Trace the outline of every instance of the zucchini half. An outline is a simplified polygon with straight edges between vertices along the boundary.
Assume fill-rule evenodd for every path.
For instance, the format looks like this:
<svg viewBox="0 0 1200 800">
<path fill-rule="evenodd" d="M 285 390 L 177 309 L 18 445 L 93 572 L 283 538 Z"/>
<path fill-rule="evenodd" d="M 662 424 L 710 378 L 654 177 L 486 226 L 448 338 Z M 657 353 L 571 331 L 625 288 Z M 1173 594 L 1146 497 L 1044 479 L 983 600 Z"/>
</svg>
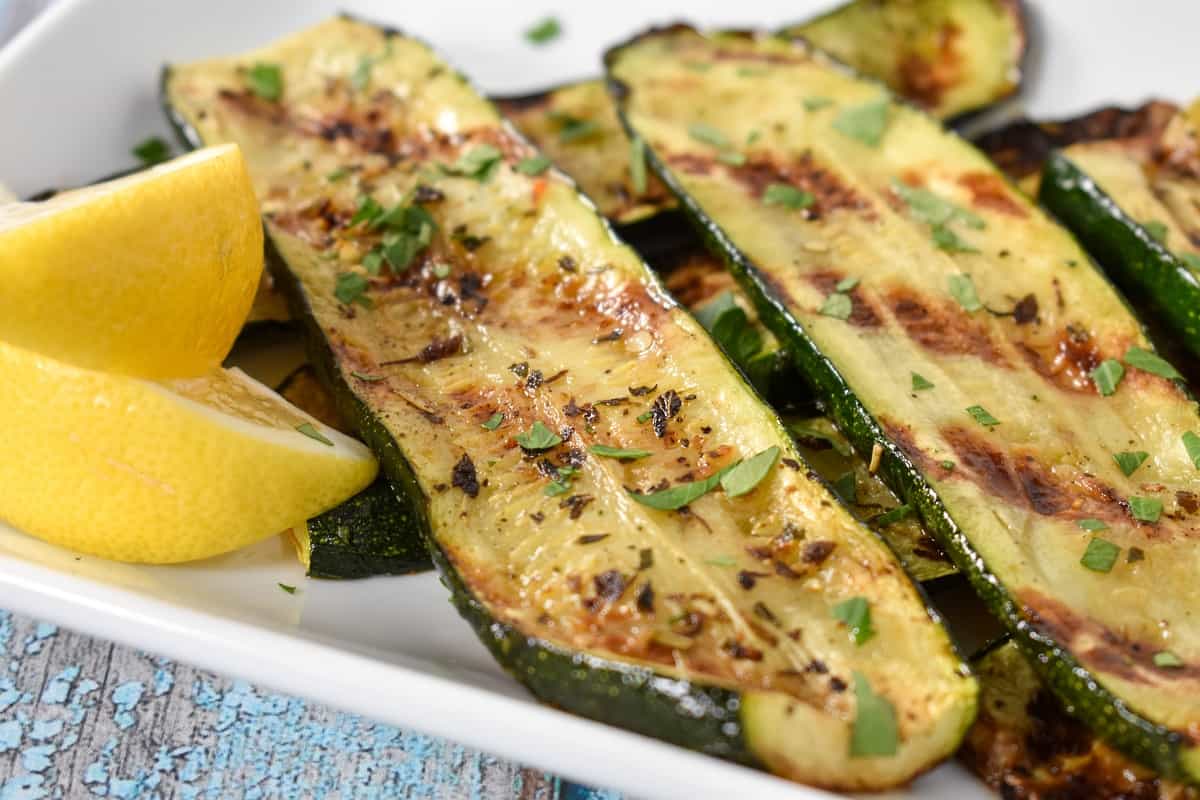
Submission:
<svg viewBox="0 0 1200 800">
<path fill-rule="evenodd" d="M 1071 230 L 1136 306 L 1145 309 L 1168 328 L 1174 340 L 1200 357 L 1200 165 L 1195 152 L 1196 131 L 1186 112 L 1177 116 L 1155 140 L 1123 139 L 1075 144 L 1049 157 L 1038 196 L 1042 203 Z"/>
<path fill-rule="evenodd" d="M 873 789 L 902 783 L 952 753 L 974 713 L 975 686 L 939 622 L 883 543 L 854 520 L 802 463 L 781 425 L 699 327 L 560 171 L 529 175 L 517 168 L 536 153 L 464 79 L 415 39 L 350 19 L 333 19 L 245 56 L 171 67 L 163 82 L 170 113 L 190 142 L 240 142 L 258 190 L 281 281 L 310 337 L 314 365 L 377 454 L 393 486 L 419 506 L 422 531 L 458 607 L 500 663 L 542 699 L 574 712 L 816 785 Z M 383 233 L 416 256 L 372 275 L 362 263 Z M 245 83 L 254 64 L 277 66 L 283 90 L 275 100 L 256 96 Z M 872 637 L 845 623 L 847 603 L 870 607 Z M 688 504 L 677 511 L 653 509 L 664 488 Z M 612 458 L 593 451 L 598 446 L 644 451 Z M 353 78 L 365 58 L 372 64 L 367 81 Z M 355 180 L 328 181 L 336 170 L 352 170 Z M 361 207 L 376 224 L 350 221 Z M 361 200 L 368 191 L 383 212 Z"/>
<path fill-rule="evenodd" d="M 892 102 L 882 85 L 857 78 L 816 50 L 774 37 L 700 32 L 681 26 L 644 33 L 606 56 L 612 89 L 628 126 L 646 141 L 652 165 L 755 300 L 761 315 L 826 402 L 832 418 L 861 454 L 882 450 L 880 474 L 922 517 L 939 542 L 1037 664 L 1049 686 L 1108 742 L 1166 775 L 1194 782 L 1200 775 L 1200 751 L 1192 732 L 1200 723 L 1200 623 L 1194 577 L 1200 565 L 1197 470 L 1185 444 L 1200 427 L 1195 403 L 1152 352 L 1137 319 L 1073 239 L 1008 183 L 980 153 L 912 107 Z M 746 157 L 741 167 L 718 160 L 714 141 L 727 142 Z M 820 109 L 805 108 L 800 98 L 817 96 L 831 101 Z M 747 64 L 759 71 L 751 81 L 738 72 Z"/>
</svg>

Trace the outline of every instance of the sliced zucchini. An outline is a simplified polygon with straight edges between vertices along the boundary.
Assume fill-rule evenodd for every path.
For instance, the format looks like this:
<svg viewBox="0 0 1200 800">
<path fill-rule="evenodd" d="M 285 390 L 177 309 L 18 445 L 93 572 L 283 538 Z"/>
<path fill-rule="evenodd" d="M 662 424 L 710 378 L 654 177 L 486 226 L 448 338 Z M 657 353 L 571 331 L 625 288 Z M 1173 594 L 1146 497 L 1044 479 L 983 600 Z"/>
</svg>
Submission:
<svg viewBox="0 0 1200 800">
<path fill-rule="evenodd" d="M 1195 431 L 1200 430 L 1196 407 L 1165 362 L 1153 354 L 1138 321 L 1072 238 L 1009 184 L 981 154 L 915 109 L 892 102 L 879 84 L 859 79 L 802 43 L 749 35 L 711 34 L 680 27 L 647 33 L 607 54 L 611 82 L 627 124 L 648 143 L 651 162 L 727 263 L 827 405 L 832 418 L 862 455 L 881 447 L 880 474 L 921 516 L 938 541 L 1039 666 L 1047 683 L 1108 742 L 1166 775 L 1192 781 L 1200 777 L 1200 751 L 1191 732 L 1200 722 L 1200 633 L 1193 587 L 1200 556 L 1191 539 L 1200 534 Z M 711 140 L 743 141 L 759 132 L 741 167 L 717 161 Z M 1153 660 L 1166 635 L 1183 668 L 1165 668 Z M 799 97 L 829 97 L 829 107 L 806 110 Z M 738 71 L 747 64 L 759 70 L 751 82 Z"/>
<path fill-rule="evenodd" d="M 940 118 L 947 119 L 990 105 L 1016 92 L 1022 78 L 1021 67 L 1027 43 L 1024 16 L 1019 0 L 854 0 L 815 20 L 783 29 L 782 35 L 802 37 L 859 72 L 880 79 L 896 92 Z"/>
<path fill-rule="evenodd" d="M 416 40 L 350 19 L 335 19 L 244 56 L 171 68 L 164 79 L 169 111 L 191 141 L 239 141 L 254 177 L 284 286 L 309 333 L 318 371 L 378 454 L 393 485 L 420 506 L 422 530 L 458 606 L 500 663 L 541 698 L 565 709 L 813 784 L 871 789 L 903 782 L 952 752 L 974 713 L 974 685 L 943 630 L 883 543 L 858 523 L 805 468 L 781 426 L 701 329 L 559 171 L 528 175 L 519 166 L 537 153 L 456 73 Z M 258 97 L 246 86 L 246 69 L 255 63 L 277 68 L 282 90 L 276 99 Z M 353 168 L 356 181 L 328 182 L 324 175 Z M 368 257 L 386 237 L 389 266 Z M 369 79 L 353 79 L 363 59 L 370 59 Z M 870 641 L 860 615 L 870 608 Z"/>
<path fill-rule="evenodd" d="M 1135 304 L 1169 327 L 1173 339 L 1200 356 L 1200 179 L 1170 163 L 1170 150 L 1161 146 L 1161 141 L 1120 140 L 1072 145 L 1049 159 L 1038 196 L 1044 205 L 1069 227 Z"/>
<path fill-rule="evenodd" d="M 1167 781 L 1111 749 L 1065 711 L 1060 701 L 1046 689 L 1015 643 L 1006 639 L 986 651 L 971 662 L 981 684 L 980 712 L 960 752 L 961 761 L 1006 800 L 1040 800 L 1046 798 L 1137 798 L 1141 800 L 1195 800 L 1200 794 L 1193 788 Z"/>
</svg>

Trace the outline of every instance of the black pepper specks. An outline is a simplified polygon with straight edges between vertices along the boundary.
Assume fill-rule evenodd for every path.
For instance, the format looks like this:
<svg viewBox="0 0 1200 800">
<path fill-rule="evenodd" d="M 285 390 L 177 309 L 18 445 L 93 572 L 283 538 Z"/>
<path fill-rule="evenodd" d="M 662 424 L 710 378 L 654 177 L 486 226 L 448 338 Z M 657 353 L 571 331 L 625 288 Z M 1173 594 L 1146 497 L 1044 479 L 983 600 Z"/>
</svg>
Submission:
<svg viewBox="0 0 1200 800">
<path fill-rule="evenodd" d="M 451 482 L 453 486 L 460 489 L 471 498 L 477 497 L 479 492 L 479 484 L 474 463 L 465 452 L 453 469 Z"/>
</svg>

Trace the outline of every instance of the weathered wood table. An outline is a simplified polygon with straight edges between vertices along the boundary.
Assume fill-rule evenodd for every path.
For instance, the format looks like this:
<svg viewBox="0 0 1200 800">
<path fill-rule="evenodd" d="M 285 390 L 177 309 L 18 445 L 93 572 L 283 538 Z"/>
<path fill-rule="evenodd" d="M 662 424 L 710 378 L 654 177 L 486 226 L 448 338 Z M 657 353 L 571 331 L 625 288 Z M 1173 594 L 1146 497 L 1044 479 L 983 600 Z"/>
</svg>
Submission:
<svg viewBox="0 0 1200 800">
<path fill-rule="evenodd" d="M 103 797 L 121 800 L 219 798 L 521 798 L 525 800 L 615 800 L 616 794 L 583 788 L 538 771 L 514 765 L 452 743 L 419 735 L 216 675 L 0 610 L 0 800 Z M 0 48 L 24 24 L 53 0 L 0 0 Z"/>
</svg>

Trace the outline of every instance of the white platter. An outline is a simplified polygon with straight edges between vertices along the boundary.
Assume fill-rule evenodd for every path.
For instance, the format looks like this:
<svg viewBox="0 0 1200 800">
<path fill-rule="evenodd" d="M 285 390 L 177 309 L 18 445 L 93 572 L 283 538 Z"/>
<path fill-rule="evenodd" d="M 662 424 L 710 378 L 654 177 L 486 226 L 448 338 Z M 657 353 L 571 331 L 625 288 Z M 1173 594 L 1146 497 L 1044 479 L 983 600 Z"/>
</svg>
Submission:
<svg viewBox="0 0 1200 800">
<path fill-rule="evenodd" d="M 541 706 L 501 672 L 447 602 L 447 594 L 432 575 L 341 583 L 306 581 L 286 544 L 278 539 L 202 564 L 173 567 L 139 567 L 111 564 L 42 544 L 0 523 L 0 605 L 393 723 L 459 741 L 578 780 L 648 798 L 821 798 L 829 795 Z M 58 4 L 0 52 L 0 180 L 22 196 L 45 187 L 74 185 L 130 165 L 130 146 L 152 134 L 169 134 L 157 101 L 157 75 L 162 63 L 238 52 L 342 10 L 387 22 L 432 42 L 484 90 L 511 93 L 596 74 L 601 51 L 644 25 L 682 18 L 710 25 L 767 26 L 801 19 L 832 4 L 826 1 L 611 0 L 592 4 L 519 0 L 486 3 L 454 0 L 421 3 L 260 0 L 77 0 Z M 1031 0 L 1033 48 L 1022 105 L 1034 116 L 1064 116 L 1107 102 L 1133 103 L 1153 95 L 1187 101 L 1200 63 L 1193 34 L 1200 29 L 1200 4 L 1178 0 L 1143 0 L 1134 12 L 1123 0 Z M 893 797 L 978 798 L 990 795 L 960 767 L 948 763 Z M 549 12 L 563 19 L 565 36 L 546 47 L 531 47 L 521 32 Z M 302 587 L 293 597 L 279 590 L 278 581 Z"/>
</svg>

